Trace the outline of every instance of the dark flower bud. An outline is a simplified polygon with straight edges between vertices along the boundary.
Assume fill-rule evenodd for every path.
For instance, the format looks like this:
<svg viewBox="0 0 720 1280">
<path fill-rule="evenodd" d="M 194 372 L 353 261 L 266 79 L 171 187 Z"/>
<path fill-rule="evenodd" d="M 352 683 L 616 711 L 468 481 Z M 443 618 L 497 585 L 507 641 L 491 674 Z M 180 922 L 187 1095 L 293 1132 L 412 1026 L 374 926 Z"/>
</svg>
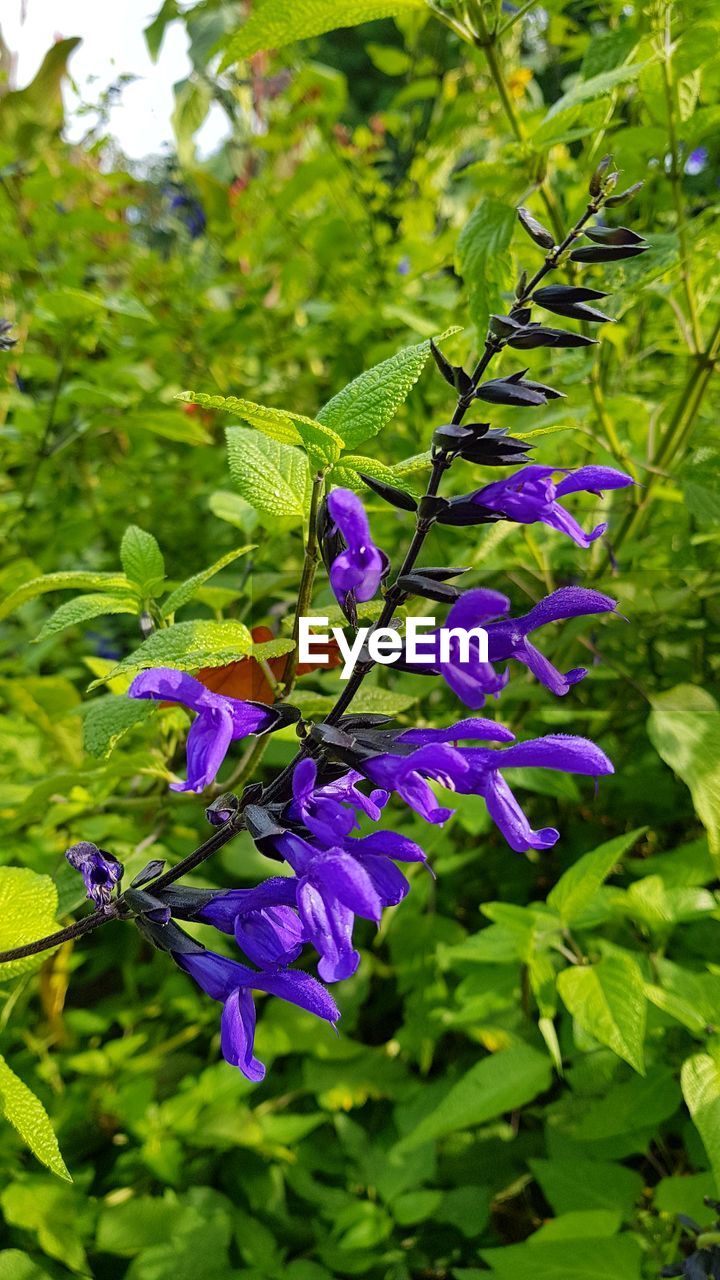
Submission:
<svg viewBox="0 0 720 1280">
<path fill-rule="evenodd" d="M 489 317 L 489 331 L 496 337 L 504 339 L 522 327 L 527 321 L 516 319 L 512 316 L 496 315 L 494 314 Z"/>
<path fill-rule="evenodd" d="M 590 180 L 589 187 L 589 192 L 591 196 L 596 197 L 601 194 L 603 187 L 603 180 L 613 162 L 612 156 L 608 154 L 601 159 L 594 172 Z"/>
<path fill-rule="evenodd" d="M 430 578 L 421 571 L 416 571 L 412 573 L 400 576 L 397 581 L 397 585 L 405 594 L 418 596 L 441 603 L 453 604 L 462 594 L 459 589 L 453 585 Z"/>
<path fill-rule="evenodd" d="M 585 230 L 584 235 L 594 242 L 601 244 L 621 245 L 646 244 L 645 238 L 627 227 L 613 227 L 601 225 L 597 225 Z"/>
<path fill-rule="evenodd" d="M 534 291 L 533 300 L 540 305 L 547 307 L 556 303 L 576 303 L 600 300 L 608 296 L 607 292 L 602 291 L 588 287 L 563 285 L 547 285 Z"/>
<path fill-rule="evenodd" d="M 150 860 L 145 866 L 134 878 L 131 883 L 131 888 L 139 888 L 143 886 L 159 876 L 163 870 L 166 863 L 162 860 Z"/>
<path fill-rule="evenodd" d="M 205 808 L 205 816 L 208 822 L 215 826 L 222 826 L 238 813 L 240 807 L 238 797 L 233 793 L 228 792 L 220 795 Z"/>
<path fill-rule="evenodd" d="M 645 252 L 650 246 L 645 244 L 625 245 L 620 246 L 606 245 L 597 245 L 582 247 L 572 251 L 570 257 L 572 261 L 583 263 L 602 263 L 634 257 Z"/>
<path fill-rule="evenodd" d="M 438 369 L 447 382 L 462 396 L 468 394 L 472 389 L 472 379 L 461 366 L 454 366 L 444 355 L 431 339 L 430 344 L 431 351 Z"/>
<path fill-rule="evenodd" d="M 605 201 L 606 207 L 610 208 L 619 207 L 631 201 L 644 185 L 643 181 L 639 181 L 628 188 L 623 192 L 608 197 Z"/>
<path fill-rule="evenodd" d="M 517 211 L 518 217 L 523 228 L 534 242 L 540 247 L 551 250 L 554 246 L 554 239 L 551 233 L 524 207 L 520 206 Z"/>
<path fill-rule="evenodd" d="M 450 499 L 445 510 L 436 517 L 439 524 L 457 527 L 472 526 L 495 522 L 504 517 L 498 513 L 485 508 L 474 502 L 467 496 Z"/>
<path fill-rule="evenodd" d="M 595 344 L 595 340 L 574 332 L 546 327 L 538 324 L 524 327 L 508 339 L 508 345 L 517 349 L 533 349 L 539 347 L 558 347 L 567 348 L 578 347 Z"/>
<path fill-rule="evenodd" d="M 417 501 L 412 495 L 401 489 L 376 479 L 365 473 L 358 472 L 360 479 L 374 492 L 385 501 L 397 508 L 413 512 L 417 510 Z"/>
</svg>

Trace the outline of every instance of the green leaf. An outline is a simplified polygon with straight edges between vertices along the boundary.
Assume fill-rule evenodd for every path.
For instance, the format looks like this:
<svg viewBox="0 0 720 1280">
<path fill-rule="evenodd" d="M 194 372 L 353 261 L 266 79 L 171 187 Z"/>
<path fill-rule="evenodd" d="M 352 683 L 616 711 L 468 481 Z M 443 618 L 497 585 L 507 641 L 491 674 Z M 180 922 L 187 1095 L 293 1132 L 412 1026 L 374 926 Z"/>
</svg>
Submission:
<svg viewBox="0 0 720 1280">
<path fill-rule="evenodd" d="M 182 671 L 190 671 L 198 668 L 221 666 L 249 655 L 252 651 L 252 640 L 249 630 L 239 621 L 225 621 L 194 620 L 174 624 L 155 632 L 134 652 L 124 659 L 101 679 L 93 682 L 88 688 L 92 689 L 123 673 L 133 672 L 148 668 L 165 666 Z"/>
<path fill-rule="evenodd" d="M 648 722 L 649 737 L 661 757 L 690 789 L 696 813 L 707 830 L 709 847 L 716 869 L 720 872 L 720 709 L 712 695 L 698 686 L 683 684 L 651 698 L 652 710 Z"/>
<path fill-rule="evenodd" d="M 459 236 L 456 254 L 456 269 L 463 279 L 469 295 L 469 308 L 472 319 L 479 333 L 484 335 L 490 313 L 504 309 L 501 295 L 509 280 L 510 262 L 507 253 L 512 237 L 516 219 L 515 209 L 488 196 L 480 201 Z"/>
<path fill-rule="evenodd" d="M 607 97 L 614 89 L 637 79 L 640 73 L 648 64 L 644 62 L 615 68 L 585 80 L 579 79 L 567 93 L 554 102 L 541 124 L 541 128 L 550 120 L 564 111 L 569 110 L 581 104 Z"/>
<path fill-rule="evenodd" d="M 369 491 L 369 487 L 364 483 L 359 473 L 365 473 L 372 478 L 391 485 L 419 498 L 420 494 L 408 482 L 402 474 L 378 459 L 359 455 L 344 455 L 341 460 L 330 472 L 330 479 L 333 484 L 361 491 Z"/>
<path fill-rule="evenodd" d="M 154 536 L 131 524 L 126 530 L 121 543 L 120 552 L 121 563 L 128 579 L 142 598 L 154 595 L 164 580 L 165 574 L 164 560 L 158 544 Z"/>
<path fill-rule="evenodd" d="M 39 1161 L 61 1178 L 72 1181 L 59 1149 L 58 1142 L 47 1113 L 41 1101 L 10 1068 L 4 1058 L 0 1055 L 0 1105 L 4 1115 Z"/>
<path fill-rule="evenodd" d="M 404 350 L 361 374 L 328 402 L 318 413 L 318 421 L 332 428 L 342 439 L 346 448 L 351 448 L 376 435 L 388 424 L 419 378 L 430 353 L 430 339 Z M 460 330 L 455 327 L 438 336 L 434 341 L 438 342 Z"/>
<path fill-rule="evenodd" d="M 170 616 L 195 596 L 202 585 L 230 564 L 240 557 L 255 549 L 255 544 L 248 544 L 225 554 L 210 566 L 189 578 L 169 594 L 162 606 L 162 617 L 166 618 Z"/>
<path fill-rule="evenodd" d="M 607 877 L 625 854 L 630 850 L 647 828 L 639 828 L 627 834 L 613 838 L 579 859 L 563 874 L 548 896 L 548 905 L 559 914 L 564 923 L 569 924 L 582 915 Z"/>
<path fill-rule="evenodd" d="M 57 891 L 53 881 L 47 875 L 39 875 L 28 868 L 0 867 L 0 951 L 10 950 L 41 938 L 54 931 L 56 927 Z M 0 981 L 36 969 L 47 955 L 39 955 L 16 960 L 0 965 Z"/>
<path fill-rule="evenodd" d="M 128 590 L 130 584 L 124 574 L 116 573 L 103 573 L 87 571 L 66 571 L 41 576 L 30 580 L 13 591 L 0 605 L 0 621 L 28 601 L 41 595 L 56 590 L 96 590 L 109 592 Z"/>
<path fill-rule="evenodd" d="M 410 13 L 425 8 L 425 0 L 295 0 L 290 7 L 282 0 L 265 0 L 264 4 L 252 11 L 247 21 L 231 41 L 221 65 L 221 70 L 261 50 L 280 48 L 287 44 L 335 29 L 355 26 L 366 22 Z"/>
<path fill-rule="evenodd" d="M 609 1209 L 622 1208 L 626 1217 L 630 1217 L 632 1208 L 643 1192 L 644 1181 L 640 1174 L 619 1164 L 586 1159 L 574 1155 L 572 1161 L 556 1159 L 531 1159 L 528 1163 L 546 1198 L 557 1214 L 577 1210 Z"/>
<path fill-rule="evenodd" d="M 412 1132 L 398 1144 L 401 1149 L 410 1149 L 453 1132 L 482 1124 L 505 1113 L 522 1107 L 548 1088 L 551 1080 L 551 1068 L 547 1057 L 528 1046 L 519 1045 L 484 1058 L 475 1065 L 454 1085 L 438 1106 L 422 1119 Z"/>
<path fill-rule="evenodd" d="M 626 1234 L 612 1238 L 586 1238 L 576 1241 L 560 1241 L 538 1244 L 531 1249 L 527 1243 L 482 1250 L 481 1257 L 491 1268 L 492 1274 L 503 1280 L 610 1280 L 640 1280 L 642 1255 L 641 1245 L 633 1236 Z M 485 1274 L 477 1271 L 478 1277 Z"/>
<path fill-rule="evenodd" d="M 92 700 L 87 705 L 83 719 L 83 743 L 85 751 L 92 756 L 103 758 L 109 756 L 117 745 L 135 725 L 143 722 L 152 716 L 157 708 L 157 704 L 147 700 L 133 699 L 123 695 L 108 694 Z"/>
<path fill-rule="evenodd" d="M 682 1093 L 696 1127 L 701 1137 L 712 1167 L 718 1188 L 720 1188 L 720 1065 L 716 1058 L 704 1053 L 700 1053 L 685 1060 L 681 1072 Z"/>
<path fill-rule="evenodd" d="M 61 605 L 44 625 L 34 641 L 38 642 L 69 627 L 75 626 L 98 617 L 115 614 L 138 614 L 137 600 L 129 596 L 124 596 L 97 593 L 90 595 L 79 596 Z"/>
<path fill-rule="evenodd" d="M 0 1280 L 51 1280 L 49 1273 L 38 1265 L 27 1253 L 16 1249 L 2 1249 L 0 1253 Z"/>
<path fill-rule="evenodd" d="M 407 710 L 417 702 L 417 698 L 409 695 L 387 690 L 374 686 L 362 686 L 351 702 L 348 711 L 353 714 L 381 714 L 395 716 Z"/>
<path fill-rule="evenodd" d="M 332 429 L 313 419 L 284 409 L 269 408 L 240 398 L 185 392 L 175 398 L 208 408 L 219 409 L 240 417 L 269 438 L 284 444 L 300 445 L 306 449 L 314 465 L 321 468 L 331 465 L 339 458 L 343 447 L 343 441 Z"/>
<path fill-rule="evenodd" d="M 643 1046 L 646 1020 L 646 1000 L 643 976 L 638 964 L 630 954 L 614 951 L 591 967 L 581 966 L 571 967 L 558 974 L 558 990 L 567 1008 L 583 1029 L 626 1061 L 639 1073 L 644 1074 Z"/>
<path fill-rule="evenodd" d="M 226 432 L 229 466 L 232 478 L 241 496 L 256 510 L 267 517 L 290 517 L 301 519 L 306 513 L 309 478 L 308 463 L 304 453 L 297 448 L 265 437 L 252 429 L 242 428 L 229 428 Z"/>
</svg>

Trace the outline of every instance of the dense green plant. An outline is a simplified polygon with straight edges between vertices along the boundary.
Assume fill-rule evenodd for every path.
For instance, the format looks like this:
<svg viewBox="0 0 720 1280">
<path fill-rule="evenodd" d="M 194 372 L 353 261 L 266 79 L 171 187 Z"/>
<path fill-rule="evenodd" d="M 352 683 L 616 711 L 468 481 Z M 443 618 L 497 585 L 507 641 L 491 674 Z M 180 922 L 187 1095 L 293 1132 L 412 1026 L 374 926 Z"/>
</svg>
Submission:
<svg viewBox="0 0 720 1280">
<path fill-rule="evenodd" d="M 692 13 L 556 5 L 497 13 L 493 5 L 319 3 L 281 8 L 266 0 L 241 28 L 221 4 L 187 13 L 195 73 L 177 93 L 178 170 L 155 180 L 101 167 L 102 141 L 72 151 L 61 141 L 58 87 L 67 46 L 57 46 L 33 89 L 1 99 L 6 315 L 19 345 L 4 353 L 5 542 L 1 760 L 4 827 L 1 946 L 40 936 L 82 903 L 62 850 L 82 838 L 113 848 L 133 875 L 152 857 L 177 862 L 203 837 L 202 805 L 165 791 L 180 759 L 187 722 L 178 710 L 153 719 L 124 698 L 140 625 L 175 623 L 190 667 L 238 656 L 249 628 L 288 617 L 263 662 L 286 653 L 303 547 L 306 481 L 287 456 L 323 437 L 307 420 L 351 378 L 410 346 L 420 374 L 429 338 L 469 312 L 480 336 L 490 313 L 506 310 L 528 250 L 512 232 L 518 203 L 558 234 L 582 209 L 587 173 L 611 148 L 626 185 L 647 181 L 627 215 L 653 248 L 612 267 L 613 318 L 600 347 L 533 357 L 533 378 L 562 383 L 570 399 L 534 408 L 536 461 L 620 466 L 642 482 L 611 521 L 612 564 L 598 541 L 587 558 L 540 526 L 495 525 L 474 535 L 474 585 L 511 587 L 514 614 L 568 581 L 609 592 L 632 622 L 584 634 L 572 623 L 543 650 L 562 668 L 581 644 L 603 661 L 562 704 L 517 675 L 502 697 L 502 718 L 523 738 L 565 730 L 599 739 L 618 767 L 594 802 L 570 778 L 523 770 L 533 819 L 562 828 L 562 842 L 533 858 L 509 853 L 472 798 L 430 842 L 405 815 L 401 830 L 427 847 L 438 881 L 413 876 L 413 896 L 364 937 L 363 966 L 341 994 L 343 1039 L 331 1043 L 292 1007 L 268 1003 L 259 1021 L 258 1052 L 274 1066 L 265 1084 L 253 1088 L 217 1060 L 216 1019 L 183 976 L 113 927 L 47 961 L 4 972 L 2 1103 L 7 1116 L 56 1173 L 64 1168 L 37 1090 L 53 1119 L 75 1187 L 36 1170 L 7 1127 L 1 1145 L 7 1276 L 43 1274 L 261 1276 L 483 1274 L 544 1277 L 651 1276 L 678 1257 L 676 1212 L 704 1221 L 720 1144 L 719 980 L 714 961 L 718 843 L 717 572 L 717 460 L 710 381 L 718 343 L 715 120 L 717 15 L 709 4 Z M 361 488 L 360 472 L 406 491 L 421 491 L 428 429 L 447 415 L 442 381 L 425 374 L 361 461 L 333 458 L 334 483 Z M 365 705 L 412 723 L 446 724 L 458 707 L 434 682 L 373 673 Z M 253 884 L 269 871 L 245 833 L 202 870 L 218 887 Z M 208 167 L 197 164 L 191 138 L 213 96 L 228 110 L 233 138 Z M 226 766 L 268 781 L 292 758 L 294 730 L 273 736 L 262 761 L 237 757 Z M 298 682 L 296 702 L 308 718 L 329 710 L 337 677 L 313 674 Z M 378 543 L 396 547 L 404 518 L 363 490 Z M 457 531 L 434 525 L 426 545 L 433 563 L 457 559 Z M 277 473 L 264 495 L 247 482 L 253 448 Z M 225 477 L 217 396 L 244 421 L 228 430 L 230 480 Z M 469 331 L 445 340 L 451 362 L 482 345 Z M 219 74 L 210 49 L 221 38 L 237 67 Z M 493 424 L 517 431 L 518 409 L 492 406 Z M 229 648 L 187 650 L 214 626 Z M 167 4 L 148 36 L 155 45 L 177 10 Z M 472 488 L 468 463 L 459 465 L 447 493 Z M 267 56 L 258 50 L 306 37 L 316 41 Z M 338 37 L 334 26 L 392 17 Z M 175 400 L 188 385 L 212 398 Z M 107 687 L 82 699 L 91 677 Z"/>
</svg>

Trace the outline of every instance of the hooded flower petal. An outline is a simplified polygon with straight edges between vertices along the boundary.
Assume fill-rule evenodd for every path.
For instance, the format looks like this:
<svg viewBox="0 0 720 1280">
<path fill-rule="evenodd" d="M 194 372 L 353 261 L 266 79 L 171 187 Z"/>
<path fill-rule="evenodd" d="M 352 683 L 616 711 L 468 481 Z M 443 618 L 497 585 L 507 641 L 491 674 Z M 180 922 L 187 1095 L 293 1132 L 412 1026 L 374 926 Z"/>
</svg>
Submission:
<svg viewBox="0 0 720 1280">
<path fill-rule="evenodd" d="M 253 1055 L 255 1016 L 250 991 L 259 990 L 277 996 L 333 1023 L 340 1017 L 339 1012 L 331 996 L 315 979 L 301 972 L 281 970 L 271 973 L 259 973 L 210 951 L 200 950 L 196 952 L 172 953 L 176 963 L 191 975 L 201 988 L 214 999 L 224 1003 L 221 1033 L 223 1054 L 230 1063 L 239 1067 L 248 1078 L 257 1081 L 264 1077 L 264 1067 Z"/>
<path fill-rule="evenodd" d="M 330 571 L 330 580 L 333 591 L 342 607 L 348 595 L 361 602 L 368 601 L 376 594 L 386 566 L 386 560 L 381 551 L 373 543 L 366 514 L 361 500 L 350 490 L 339 488 L 329 494 L 327 501 L 329 515 L 342 536 L 347 548 L 334 559 Z"/>
<path fill-rule="evenodd" d="M 506 781 L 498 771 L 492 771 L 487 775 L 481 792 L 486 803 L 489 815 L 503 835 L 512 849 L 518 852 L 524 852 L 531 848 L 539 850 L 552 847 L 559 838 L 559 832 L 553 828 L 533 829 Z"/>
<path fill-rule="evenodd" d="M 274 877 L 251 890 L 230 890 L 213 895 L 197 912 L 195 918 L 234 935 L 239 947 L 252 962 L 262 968 L 274 968 L 292 963 L 300 954 L 306 939 L 296 909 L 297 880 L 293 877 Z"/>
<path fill-rule="evenodd" d="M 251 734 L 266 731 L 277 719 L 277 713 L 263 704 L 243 701 L 212 692 L 188 674 L 167 668 L 157 668 L 140 673 L 134 679 L 128 691 L 129 696 L 135 698 L 178 702 L 198 713 L 186 740 L 188 775 L 186 782 L 170 784 L 172 789 L 181 792 L 202 790 L 213 782 L 224 759 L 231 742 Z"/>
<path fill-rule="evenodd" d="M 607 489 L 623 487 L 634 483 L 630 476 L 610 468 L 598 467 L 586 467 L 565 475 L 556 485 L 552 479 L 553 474 L 562 469 L 532 464 L 519 470 L 510 476 L 476 491 L 470 500 L 474 503 L 503 515 L 508 519 L 522 523 L 542 522 L 568 535 L 579 545 L 586 547 L 604 532 L 606 525 L 599 525 L 589 534 L 585 534 L 574 518 L 563 508 L 558 499 L 570 493 L 581 491 L 600 493 Z"/>
<path fill-rule="evenodd" d="M 400 743 L 415 743 L 420 744 L 457 742 L 465 740 L 475 740 L 508 742 L 514 740 L 515 735 L 503 725 L 492 720 L 476 717 L 470 717 L 456 722 L 444 728 L 434 729 L 411 729 L 400 734 L 396 740 Z"/>
<path fill-rule="evenodd" d="M 573 684 L 582 679 L 586 673 L 585 668 L 576 668 L 564 674 L 555 668 L 534 646 L 527 638 L 530 633 L 547 623 L 581 616 L 614 611 L 617 601 L 596 591 L 577 587 L 566 587 L 553 592 L 537 604 L 526 615 L 488 624 L 488 656 L 492 662 L 514 659 L 526 665 L 541 682 L 558 696 L 563 696 Z"/>
<path fill-rule="evenodd" d="M 405 802 L 429 822 L 441 824 L 453 815 L 454 811 L 440 806 L 426 779 L 432 778 L 448 789 L 458 790 L 457 782 L 467 771 L 467 766 L 460 752 L 451 747 L 441 744 L 422 746 L 408 756 L 398 756 L 390 753 L 377 755 L 363 762 L 363 769 L 371 780 L 386 788 L 396 791 Z"/>
<path fill-rule="evenodd" d="M 231 1065 L 238 1067 L 249 1080 L 256 1083 L 265 1079 L 266 1067 L 253 1054 L 256 1019 L 256 1014 L 251 993 L 247 990 L 239 988 L 230 993 L 224 1004 L 221 1019 L 221 1047 L 224 1059 Z"/>
<path fill-rule="evenodd" d="M 232 718 L 222 709 L 206 708 L 198 714 L 189 731 L 186 743 L 187 773 L 187 781 L 180 783 L 170 783 L 170 789 L 179 792 L 202 791 L 213 782 L 222 764 L 233 737 L 233 727 Z"/>
<path fill-rule="evenodd" d="M 298 904 L 303 922 L 309 939 L 319 955 L 318 972 L 322 979 L 329 982 L 344 980 L 356 972 L 360 959 L 359 953 L 352 947 L 352 934 L 354 923 L 354 916 L 351 910 L 324 893 L 322 887 L 303 878 L 298 889 Z"/>
</svg>

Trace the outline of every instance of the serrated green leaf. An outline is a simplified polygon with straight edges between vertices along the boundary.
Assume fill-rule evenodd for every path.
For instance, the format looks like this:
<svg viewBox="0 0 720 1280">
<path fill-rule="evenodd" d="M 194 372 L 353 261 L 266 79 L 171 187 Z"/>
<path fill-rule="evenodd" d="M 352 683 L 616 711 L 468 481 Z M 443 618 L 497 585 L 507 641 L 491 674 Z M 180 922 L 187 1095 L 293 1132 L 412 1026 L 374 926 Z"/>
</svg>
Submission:
<svg viewBox="0 0 720 1280">
<path fill-rule="evenodd" d="M 645 985 L 640 967 L 630 954 L 614 951 L 592 966 L 572 966 L 558 975 L 558 990 L 567 1008 L 583 1029 L 626 1061 L 640 1074 L 644 1073 L 643 1047 L 646 1019 Z"/>
<path fill-rule="evenodd" d="M 648 734 L 660 756 L 690 789 L 696 813 L 707 830 L 709 847 L 716 869 L 720 871 L 720 708 L 710 693 L 697 686 L 683 684 L 651 698 L 652 710 L 648 722 Z"/>
<path fill-rule="evenodd" d="M 46 1110 L 41 1101 L 10 1068 L 4 1058 L 0 1055 L 0 1104 L 5 1117 L 40 1162 L 61 1178 L 72 1182 L 71 1176 L 63 1160 L 56 1137 Z"/>
<path fill-rule="evenodd" d="M 430 339 L 404 350 L 361 374 L 323 406 L 317 416 L 319 422 L 332 428 L 342 439 L 346 448 L 351 448 L 376 435 L 388 424 L 419 378 L 430 353 Z M 460 330 L 455 326 L 436 338 L 436 343 Z"/>
<path fill-rule="evenodd" d="M 298 448 L 268 438 L 251 429 L 243 428 L 229 428 L 226 432 L 229 465 L 232 478 L 241 496 L 256 510 L 265 516 L 302 518 L 307 508 L 309 473 L 307 458 Z"/>
<path fill-rule="evenodd" d="M 173 590 L 163 603 L 162 612 L 162 617 L 167 618 L 192 599 L 203 584 L 241 556 L 255 549 L 256 544 L 249 544 L 227 553 L 206 569 L 192 576 Z"/>
<path fill-rule="evenodd" d="M 456 1131 L 479 1125 L 526 1104 L 550 1086 L 551 1068 L 547 1057 L 527 1045 L 517 1045 L 487 1057 L 475 1064 L 450 1090 L 437 1107 L 422 1119 L 408 1136 L 401 1141 L 398 1148 L 409 1149 Z"/>
<path fill-rule="evenodd" d="M 149 668 L 166 666 L 178 670 L 190 671 L 198 668 L 221 666 L 249 655 L 252 651 L 252 640 L 249 630 L 239 621 L 225 621 L 194 620 L 175 624 L 155 632 L 133 653 L 127 656 L 102 679 L 94 681 L 89 687 L 91 689 L 123 673 L 134 672 Z"/>
<path fill-rule="evenodd" d="M 0 951 L 9 950 L 34 941 L 54 931 L 56 926 L 57 890 L 52 880 L 47 875 L 40 875 L 27 868 L 0 867 Z M 16 960 L 0 965 L 0 981 L 36 969 L 47 956 L 42 954 Z"/>
<path fill-rule="evenodd" d="M 135 725 L 148 719 L 157 709 L 157 704 L 147 700 L 132 699 L 123 694 L 109 694 L 95 699 L 88 703 L 83 718 L 83 743 L 85 751 L 92 756 L 103 758 L 109 756 L 118 744 Z"/>
<path fill-rule="evenodd" d="M 548 896 L 548 905 L 559 914 L 564 923 L 570 924 L 584 912 L 609 874 L 625 854 L 629 851 L 646 829 L 640 828 L 627 834 L 613 838 L 579 859 L 563 874 Z"/>
<path fill-rule="evenodd" d="M 252 644 L 252 657 L 259 661 L 264 661 L 281 656 L 291 651 L 296 647 L 293 639 L 279 637 L 270 640 Z"/>
<path fill-rule="evenodd" d="M 142 598 L 153 595 L 164 581 L 165 573 L 164 560 L 158 544 L 154 536 L 134 525 L 130 525 L 124 533 L 120 549 L 121 562 L 126 575 L 131 584 L 135 587 Z"/>
<path fill-rule="evenodd" d="M 34 641 L 38 642 L 69 627 L 74 626 L 98 617 L 115 614 L 138 614 L 137 600 L 132 597 L 97 593 L 90 595 L 79 596 L 61 605 L 44 625 Z"/>
<path fill-rule="evenodd" d="M 28 601 L 41 595 L 56 590 L 91 590 L 95 589 L 109 593 L 128 590 L 130 585 L 125 575 L 120 573 L 104 573 L 80 570 L 60 572 L 46 575 L 32 579 L 14 590 L 0 605 L 0 621 Z"/>
<path fill-rule="evenodd" d="M 190 392 L 184 392 L 176 398 L 185 402 L 222 410 L 243 419 L 269 438 L 284 444 L 299 445 L 306 449 L 310 456 L 314 466 L 323 468 L 332 465 L 340 456 L 344 442 L 331 428 L 309 417 L 283 409 L 271 408 L 235 397 L 226 397 Z"/>
<path fill-rule="evenodd" d="M 378 19 L 392 17 L 425 8 L 425 0 L 295 0 L 290 7 L 282 0 L 267 0 L 257 9 L 252 11 L 246 23 L 231 40 L 221 66 L 221 70 L 261 50 L 279 48 L 290 43 L 339 28 L 350 27 Z"/>
<path fill-rule="evenodd" d="M 487 196 L 477 205 L 458 238 L 456 256 L 456 268 L 468 289 L 470 314 L 479 333 L 484 335 L 490 313 L 502 309 L 502 293 L 509 281 L 510 262 L 508 252 L 516 220 L 515 208 Z"/>
<path fill-rule="evenodd" d="M 701 1137 L 711 1163 L 718 1189 L 720 1189 L 720 1065 L 714 1056 L 704 1053 L 700 1053 L 689 1058 L 683 1064 L 681 1072 L 681 1085 L 684 1098 L 696 1127 Z"/>
</svg>

